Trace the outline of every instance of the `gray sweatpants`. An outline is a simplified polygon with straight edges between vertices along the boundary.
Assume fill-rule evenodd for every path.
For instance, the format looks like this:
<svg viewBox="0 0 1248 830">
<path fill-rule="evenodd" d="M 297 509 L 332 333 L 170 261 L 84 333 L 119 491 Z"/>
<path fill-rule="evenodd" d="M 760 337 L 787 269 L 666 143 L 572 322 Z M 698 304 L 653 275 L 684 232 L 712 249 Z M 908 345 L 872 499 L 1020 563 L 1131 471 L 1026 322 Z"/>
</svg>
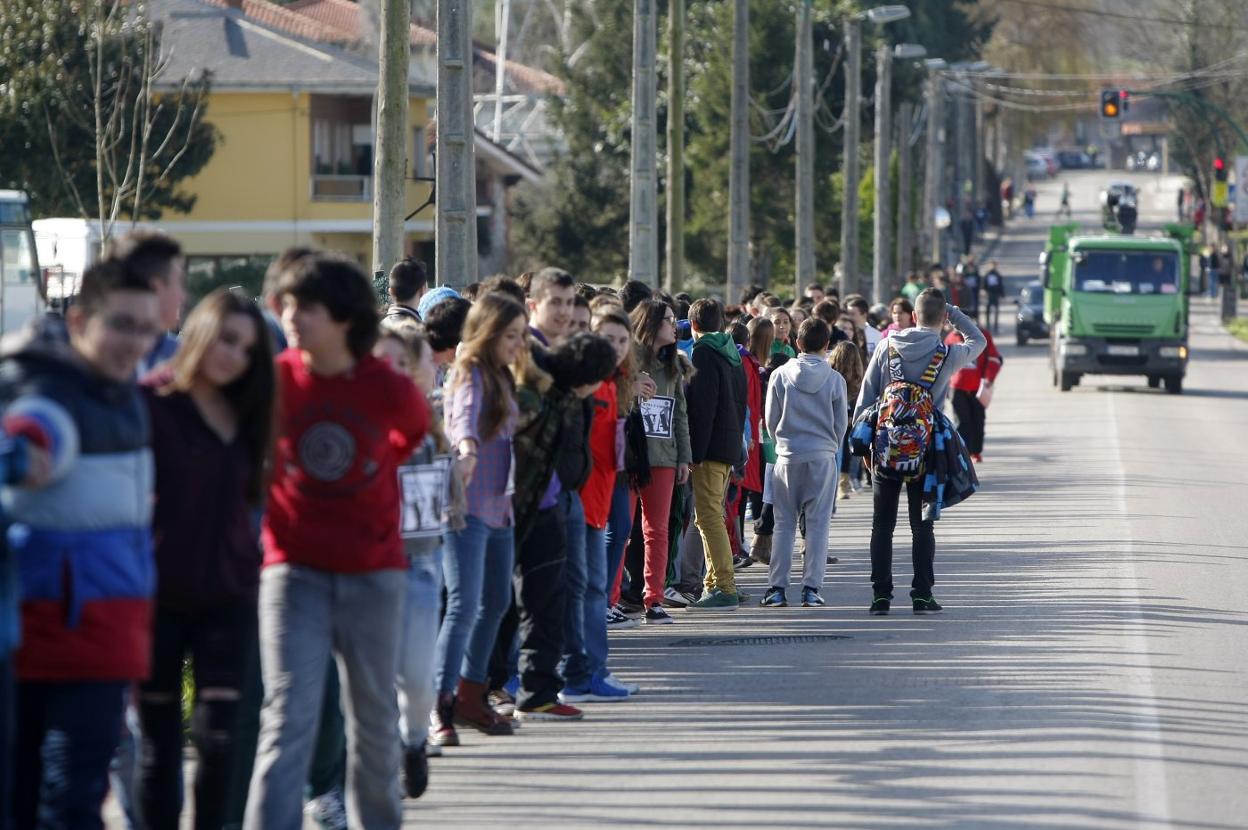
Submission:
<svg viewBox="0 0 1248 830">
<path fill-rule="evenodd" d="M 397 569 L 359 573 L 332 573 L 285 563 L 262 570 L 259 602 L 261 663 L 265 692 L 257 752 L 244 823 L 245 830 L 297 830 L 303 825 L 302 796 L 317 737 L 328 659 L 337 657 L 347 737 L 346 807 L 349 827 L 365 830 L 387 830 L 401 827 L 399 712 L 395 686 L 408 573 Z"/>
<path fill-rule="evenodd" d="M 773 506 L 775 522 L 770 570 L 770 586 L 788 589 L 799 515 L 804 511 L 806 518 L 806 551 L 803 570 L 803 586 L 820 590 L 824 579 L 830 520 L 835 508 L 838 467 L 835 453 L 821 455 L 804 455 L 800 459 L 781 456 L 775 465 L 772 486 Z"/>
</svg>

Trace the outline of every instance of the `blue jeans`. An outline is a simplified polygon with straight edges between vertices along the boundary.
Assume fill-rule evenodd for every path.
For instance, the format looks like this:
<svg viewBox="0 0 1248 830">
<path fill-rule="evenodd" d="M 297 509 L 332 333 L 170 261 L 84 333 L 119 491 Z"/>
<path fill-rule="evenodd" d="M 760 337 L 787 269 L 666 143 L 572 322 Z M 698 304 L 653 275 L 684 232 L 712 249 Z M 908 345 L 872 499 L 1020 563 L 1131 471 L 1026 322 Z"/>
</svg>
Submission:
<svg viewBox="0 0 1248 830">
<path fill-rule="evenodd" d="M 54 683 L 26 682 L 18 684 L 16 772 L 14 813 L 16 826 L 79 830 L 102 827 L 100 812 L 108 789 L 109 764 L 119 741 L 128 683 L 123 681 L 97 681 Z"/>
<path fill-rule="evenodd" d="M 463 530 L 448 534 L 444 569 L 447 591 L 447 606 L 436 649 L 436 688 L 440 693 L 454 692 L 461 676 L 467 681 L 484 683 L 487 677 L 490 656 L 500 623 L 512 600 L 512 573 L 514 565 L 514 527 L 491 528 L 478 518 L 470 515 Z"/>
<path fill-rule="evenodd" d="M 406 747 L 417 747 L 426 742 L 429 724 L 429 714 L 436 700 L 434 681 L 435 660 L 442 586 L 442 551 L 440 547 L 435 551 L 413 557 L 409 566 L 402 638 L 399 661 L 398 691 L 400 712 L 400 730 Z"/>
<path fill-rule="evenodd" d="M 138 812 L 137 786 L 139 775 L 139 748 L 142 743 L 142 735 L 137 708 L 131 697 L 132 692 L 127 694 L 127 702 L 122 724 L 121 734 L 115 755 L 110 764 L 110 783 L 111 789 L 122 811 L 126 830 L 137 830 L 142 826 Z"/>
<path fill-rule="evenodd" d="M 605 672 L 609 651 L 606 621 L 606 614 L 610 587 L 607 558 L 606 530 L 586 526 L 586 548 L 587 582 L 584 605 L 584 647 L 588 675 L 601 674 Z M 569 678 L 568 686 L 573 685 Z"/>
<path fill-rule="evenodd" d="M 567 687 L 582 688 L 588 683 L 591 672 L 585 649 L 586 625 L 586 603 L 588 587 L 587 558 L 587 536 L 583 506 L 579 493 L 564 491 L 559 495 L 565 513 L 566 531 L 566 562 L 565 566 L 566 594 L 564 629 L 564 665 L 562 673 Z"/>
<path fill-rule="evenodd" d="M 632 529 L 633 514 L 629 486 L 623 482 L 617 482 L 613 495 L 606 533 L 606 558 L 608 585 L 611 586 L 621 566 Z"/>
</svg>

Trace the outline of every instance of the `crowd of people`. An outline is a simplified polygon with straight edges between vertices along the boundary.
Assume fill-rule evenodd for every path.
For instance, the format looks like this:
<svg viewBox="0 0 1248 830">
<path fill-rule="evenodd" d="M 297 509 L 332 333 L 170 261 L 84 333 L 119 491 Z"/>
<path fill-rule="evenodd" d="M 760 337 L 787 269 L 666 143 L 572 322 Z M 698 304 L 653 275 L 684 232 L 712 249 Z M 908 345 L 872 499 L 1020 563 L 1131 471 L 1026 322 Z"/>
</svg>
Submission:
<svg viewBox="0 0 1248 830">
<path fill-rule="evenodd" d="M 259 301 L 222 288 L 203 298 L 184 319 L 183 255 L 176 241 L 158 232 L 133 232 L 83 275 L 81 292 L 62 314 L 42 317 L 4 346 L 0 374 L 7 543 L 0 569 L 0 827 L 96 827 L 110 786 L 132 828 L 178 828 L 186 790 L 194 792 L 194 827 L 298 828 L 307 810 L 325 827 L 398 828 L 404 797 L 419 798 L 429 783 L 429 759 L 460 745 L 464 730 L 493 739 L 510 735 L 526 721 L 579 721 L 585 704 L 629 701 L 641 689 L 612 673 L 609 631 L 742 607 L 822 606 L 829 532 L 837 501 L 873 489 L 871 615 L 888 614 L 893 597 L 892 536 L 904 488 L 913 543 L 912 612 L 936 614 L 933 520 L 906 444 L 858 455 L 850 452 L 850 425 L 878 417 L 881 437 L 932 425 L 900 419 L 897 400 L 939 411 L 949 390 L 976 461 L 982 451 L 983 415 L 1001 359 L 976 323 L 981 282 L 972 257 L 955 273 L 912 274 L 887 308 L 811 285 L 794 304 L 752 286 L 735 306 L 628 282 L 618 289 L 579 282 L 558 267 L 453 289 L 431 286 L 422 264 L 404 259 L 389 271 L 390 306 L 379 308 L 371 282 L 351 259 L 311 249 L 293 248 L 271 263 Z M 753 599 L 737 586 L 736 573 L 761 562 L 768 568 L 768 590 Z M 188 735 L 196 754 L 192 781 L 183 782 L 182 751 Z M 791 585 L 797 536 L 803 536 L 800 586 Z M 964 314 L 945 291 L 970 303 Z"/>
</svg>

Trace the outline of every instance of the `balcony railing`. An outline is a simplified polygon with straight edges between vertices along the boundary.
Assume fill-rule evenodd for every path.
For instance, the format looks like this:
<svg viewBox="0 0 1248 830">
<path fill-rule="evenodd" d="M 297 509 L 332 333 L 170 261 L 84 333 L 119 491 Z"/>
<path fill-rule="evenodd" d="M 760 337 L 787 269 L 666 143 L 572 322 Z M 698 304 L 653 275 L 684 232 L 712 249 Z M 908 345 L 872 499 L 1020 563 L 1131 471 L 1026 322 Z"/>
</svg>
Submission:
<svg viewBox="0 0 1248 830">
<path fill-rule="evenodd" d="M 372 197 L 372 177 L 356 175 L 317 175 L 312 176 L 311 193 L 312 199 L 322 201 L 369 201 Z"/>
</svg>

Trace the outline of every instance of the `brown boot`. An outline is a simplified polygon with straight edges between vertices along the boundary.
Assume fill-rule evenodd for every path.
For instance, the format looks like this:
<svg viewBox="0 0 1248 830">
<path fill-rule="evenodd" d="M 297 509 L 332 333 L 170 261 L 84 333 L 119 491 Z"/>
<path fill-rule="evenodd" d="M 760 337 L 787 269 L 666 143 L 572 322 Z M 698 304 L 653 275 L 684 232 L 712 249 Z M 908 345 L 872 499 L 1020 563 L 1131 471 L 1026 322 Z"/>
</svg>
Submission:
<svg viewBox="0 0 1248 830">
<path fill-rule="evenodd" d="M 456 698 L 453 693 L 439 693 L 436 706 L 431 716 L 431 726 L 428 740 L 430 744 L 438 746 L 459 746 L 460 742 L 454 725 Z"/>
<path fill-rule="evenodd" d="M 848 499 L 852 492 L 850 484 L 849 474 L 846 472 L 842 472 L 839 477 L 838 498 L 841 499 Z"/>
<path fill-rule="evenodd" d="M 471 682 L 461 678 L 456 697 L 455 722 L 464 725 L 469 725 L 490 736 L 504 736 L 514 734 L 509 720 L 499 715 L 490 705 L 487 699 L 487 684 Z"/>
<path fill-rule="evenodd" d="M 772 541 L 772 534 L 756 534 L 753 539 L 750 556 L 757 562 L 764 564 L 769 564 L 771 559 Z"/>
</svg>

